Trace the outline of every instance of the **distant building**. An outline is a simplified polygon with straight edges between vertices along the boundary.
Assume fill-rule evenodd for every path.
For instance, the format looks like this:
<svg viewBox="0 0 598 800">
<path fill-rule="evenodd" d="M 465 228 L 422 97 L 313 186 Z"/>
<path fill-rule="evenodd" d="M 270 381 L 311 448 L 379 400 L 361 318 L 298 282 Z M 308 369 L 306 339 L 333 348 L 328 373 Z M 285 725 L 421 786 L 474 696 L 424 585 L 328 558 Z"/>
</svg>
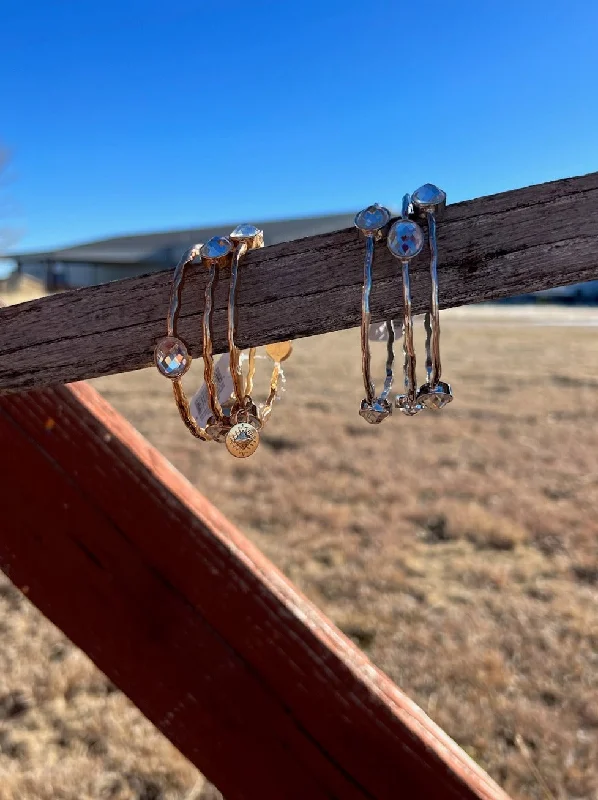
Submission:
<svg viewBox="0 0 598 800">
<path fill-rule="evenodd" d="M 116 237 L 52 251 L 15 254 L 8 256 L 17 264 L 17 272 L 41 280 L 49 290 L 84 287 L 170 268 L 174 266 L 186 249 L 197 242 L 204 242 L 212 236 L 227 233 L 235 227 L 236 223 L 219 225 L 214 227 Z M 265 245 L 288 241 L 353 226 L 353 213 L 255 223 L 264 230 Z"/>
<path fill-rule="evenodd" d="M 598 304 L 598 281 L 594 280 L 581 283 L 558 287 L 515 298 L 508 298 L 513 302 L 550 302 L 566 304 L 587 305 L 594 305 Z"/>
</svg>

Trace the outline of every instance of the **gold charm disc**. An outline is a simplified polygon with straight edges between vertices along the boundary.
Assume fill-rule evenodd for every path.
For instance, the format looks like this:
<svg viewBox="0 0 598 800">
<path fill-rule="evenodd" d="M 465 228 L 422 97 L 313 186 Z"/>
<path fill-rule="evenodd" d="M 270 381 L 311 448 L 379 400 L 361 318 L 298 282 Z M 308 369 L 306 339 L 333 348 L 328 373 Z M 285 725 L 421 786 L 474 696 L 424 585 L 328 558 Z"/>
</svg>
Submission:
<svg viewBox="0 0 598 800">
<path fill-rule="evenodd" d="M 259 432 L 250 423 L 242 422 L 233 426 L 226 435 L 225 443 L 228 451 L 235 457 L 240 458 L 246 458 L 253 454 L 259 446 Z"/>
</svg>

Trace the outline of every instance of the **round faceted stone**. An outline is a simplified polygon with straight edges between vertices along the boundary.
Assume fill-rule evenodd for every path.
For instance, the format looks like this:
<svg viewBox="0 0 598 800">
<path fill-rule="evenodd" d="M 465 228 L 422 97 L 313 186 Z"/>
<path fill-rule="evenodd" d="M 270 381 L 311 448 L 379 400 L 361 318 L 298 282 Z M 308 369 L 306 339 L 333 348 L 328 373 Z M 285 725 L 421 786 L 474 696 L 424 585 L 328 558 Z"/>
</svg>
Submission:
<svg viewBox="0 0 598 800">
<path fill-rule="evenodd" d="M 406 395 L 401 395 L 396 397 L 395 406 L 408 416 L 413 416 L 420 412 L 425 407 L 418 401 L 420 400 L 413 401 Z"/>
<path fill-rule="evenodd" d="M 361 403 L 359 414 L 370 424 L 379 424 L 392 413 L 392 407 L 388 400 L 384 400 L 376 399 L 371 405 L 365 398 Z"/>
<path fill-rule="evenodd" d="M 424 245 L 424 234 L 423 230 L 417 223 L 410 220 L 400 219 L 393 224 L 390 230 L 387 241 L 387 245 L 390 251 L 394 256 L 403 260 L 410 260 L 420 253 Z"/>
<path fill-rule="evenodd" d="M 229 237 L 215 236 L 207 241 L 202 247 L 200 251 L 200 256 L 211 260 L 224 257 L 230 254 L 234 247 L 233 243 Z"/>
<path fill-rule="evenodd" d="M 365 233 L 379 231 L 387 225 L 391 216 L 389 210 L 377 204 L 374 204 L 361 211 L 355 216 L 354 223 L 358 229 Z"/>
<path fill-rule="evenodd" d="M 450 385 L 440 381 L 435 387 L 431 387 L 427 384 L 421 387 L 418 393 L 417 398 L 418 402 L 422 404 L 425 408 L 436 411 L 442 409 L 452 401 L 453 397 Z"/>
<path fill-rule="evenodd" d="M 237 225 L 230 235 L 230 239 L 239 239 L 252 238 L 259 235 L 262 231 L 255 226 L 248 223 Z"/>
<path fill-rule="evenodd" d="M 229 431 L 226 437 L 225 443 L 228 450 L 232 455 L 238 458 L 246 458 L 253 454 L 259 446 L 259 441 L 260 437 L 258 431 L 250 424 L 246 422 L 242 422 L 233 426 Z"/>
<path fill-rule="evenodd" d="M 172 336 L 168 336 L 160 340 L 157 344 L 155 350 L 155 362 L 157 367 L 161 374 L 169 378 L 174 379 L 181 377 L 189 368 L 191 363 L 191 358 L 185 345 L 180 339 Z"/>
<path fill-rule="evenodd" d="M 237 226 L 230 235 L 230 238 L 236 243 L 245 241 L 247 243 L 248 249 L 257 249 L 264 246 L 264 238 L 263 231 L 251 224 L 246 223 Z"/>
<path fill-rule="evenodd" d="M 446 193 L 441 189 L 433 184 L 427 183 L 417 189 L 412 196 L 412 201 L 414 205 L 420 208 L 433 207 L 438 207 L 443 205 L 446 201 Z"/>
</svg>

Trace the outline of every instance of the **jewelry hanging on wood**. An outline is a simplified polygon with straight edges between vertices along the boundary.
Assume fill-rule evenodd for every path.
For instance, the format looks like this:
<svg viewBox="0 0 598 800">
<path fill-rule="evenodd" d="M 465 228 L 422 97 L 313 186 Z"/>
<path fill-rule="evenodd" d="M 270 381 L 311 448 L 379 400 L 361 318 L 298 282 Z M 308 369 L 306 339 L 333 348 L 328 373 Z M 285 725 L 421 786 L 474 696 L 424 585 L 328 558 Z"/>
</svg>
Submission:
<svg viewBox="0 0 598 800">
<path fill-rule="evenodd" d="M 269 393 L 263 405 L 258 409 L 251 398 L 255 369 L 256 348 L 250 348 L 248 374 L 244 379 L 240 363 L 240 351 L 235 344 L 237 283 L 240 260 L 249 250 L 264 247 L 263 232 L 252 225 L 238 225 L 230 236 L 216 236 L 189 249 L 175 268 L 167 318 L 167 336 L 157 342 L 154 355 L 156 365 L 160 373 L 172 381 L 175 400 L 181 417 L 186 426 L 196 438 L 224 443 L 231 454 L 237 457 L 249 457 L 259 446 L 259 431 L 270 417 L 282 374 L 282 364 L 292 353 L 292 342 L 283 342 L 266 346 L 266 354 L 274 362 Z M 198 422 L 199 412 L 193 413 L 182 384 L 182 376 L 190 369 L 192 358 L 185 343 L 177 335 L 177 322 L 186 267 L 199 255 L 209 273 L 205 289 L 202 328 L 204 371 L 204 384 L 198 395 L 203 392 L 208 411 L 205 428 Z M 220 400 L 213 355 L 212 324 L 215 279 L 219 271 L 230 266 L 230 279 L 227 314 L 228 320 L 229 367 L 231 386 L 224 382 L 225 399 Z"/>
<path fill-rule="evenodd" d="M 252 398 L 255 371 L 256 347 L 249 348 L 248 373 L 244 379 L 241 367 L 241 352 L 235 343 L 237 290 L 240 264 L 247 251 L 264 247 L 263 231 L 250 224 L 236 226 L 230 236 L 214 236 L 203 245 L 197 244 L 188 250 L 175 268 L 167 318 L 167 336 L 159 340 L 155 349 L 155 362 L 160 373 L 172 381 L 174 397 L 182 420 L 196 438 L 224 443 L 231 454 L 240 458 L 249 457 L 259 446 L 261 429 L 270 416 L 277 395 L 283 364 L 293 350 L 289 341 L 266 346 L 266 353 L 274 363 L 267 400 L 258 409 Z M 451 386 L 441 380 L 438 268 L 436 218 L 445 208 L 446 194 L 433 184 L 426 184 L 403 198 L 401 216 L 388 231 L 387 246 L 392 255 L 400 261 L 402 269 L 404 392 L 395 398 L 395 406 L 406 415 L 412 416 L 424 409 L 439 410 L 453 400 Z M 370 328 L 375 242 L 381 240 L 392 216 L 387 208 L 374 204 L 359 212 L 353 221 L 365 240 L 361 330 L 362 375 L 366 395 L 360 405 L 360 415 L 371 424 L 378 424 L 392 414 L 392 406 L 388 399 L 393 383 L 395 329 L 392 318 L 385 321 L 387 352 L 385 381 L 382 392 L 377 396 L 371 377 Z M 199 414 L 193 414 L 183 388 L 181 379 L 191 366 L 192 358 L 185 343 L 177 336 L 177 322 L 185 269 L 198 256 L 208 269 L 202 327 L 204 370 L 204 393 L 208 411 L 205 429 L 198 421 Z M 430 255 L 431 296 L 430 309 L 425 318 L 426 338 L 426 382 L 417 390 L 409 264 L 422 250 L 425 242 L 424 232 L 419 223 L 409 217 L 416 215 L 427 220 Z M 212 337 L 212 320 L 215 280 L 219 271 L 231 267 L 227 312 L 228 364 L 231 384 L 225 386 L 227 397 L 221 401 L 215 378 Z"/>
</svg>

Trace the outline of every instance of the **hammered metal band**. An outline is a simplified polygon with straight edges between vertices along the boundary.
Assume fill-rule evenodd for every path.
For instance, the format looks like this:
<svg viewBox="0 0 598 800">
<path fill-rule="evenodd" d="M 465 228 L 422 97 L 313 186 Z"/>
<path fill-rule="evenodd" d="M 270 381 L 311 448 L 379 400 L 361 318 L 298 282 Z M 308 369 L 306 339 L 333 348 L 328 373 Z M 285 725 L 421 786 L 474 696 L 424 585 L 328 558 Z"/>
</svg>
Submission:
<svg viewBox="0 0 598 800">
<path fill-rule="evenodd" d="M 207 399 L 210 415 L 206 425 L 206 432 L 213 441 L 222 441 L 223 429 L 228 423 L 218 396 L 218 391 L 215 381 L 215 369 L 213 353 L 212 323 L 214 299 L 214 286 L 218 272 L 232 263 L 234 244 L 229 237 L 221 236 L 214 236 L 203 245 L 200 251 L 200 256 L 203 264 L 208 270 L 208 279 L 206 283 L 202 321 L 203 357 L 204 365 L 204 382 L 207 393 Z"/>
<path fill-rule="evenodd" d="M 239 262 L 249 249 L 257 249 L 264 246 L 263 232 L 253 225 L 245 224 L 236 227 L 230 236 L 235 245 L 232 259 L 228 303 L 228 322 L 227 331 L 229 351 L 229 366 L 234 388 L 236 402 L 232 412 L 236 413 L 246 405 L 246 397 L 251 394 L 255 369 L 255 348 L 250 349 L 248 378 L 244 381 L 240 363 L 240 352 L 235 343 L 236 321 L 236 304 Z"/>
<path fill-rule="evenodd" d="M 209 439 L 205 429 L 198 424 L 191 413 L 189 403 L 182 384 L 182 377 L 188 370 L 191 365 L 192 359 L 185 344 L 177 335 L 177 324 L 186 267 L 199 255 L 202 245 L 196 243 L 183 256 L 175 268 L 170 294 L 167 318 L 167 336 L 159 340 L 155 348 L 154 357 L 157 368 L 160 373 L 172 381 L 173 395 L 182 420 L 192 435 L 204 441 Z"/>
<path fill-rule="evenodd" d="M 231 267 L 228 307 L 228 339 L 231 377 L 233 381 L 236 402 L 231 415 L 237 417 L 253 405 L 251 398 L 256 367 L 256 347 L 249 348 L 247 377 L 243 379 L 240 361 L 241 352 L 235 344 L 236 322 L 236 301 L 239 263 L 241 258 L 249 250 L 264 247 L 263 232 L 250 224 L 239 225 L 229 236 L 236 244 Z M 292 349 L 290 341 L 265 346 L 266 352 L 275 363 L 270 381 L 270 391 L 266 401 L 257 414 L 257 420 L 262 426 L 271 412 L 276 393 L 281 372 L 281 362 L 290 356 Z"/>
<path fill-rule="evenodd" d="M 359 414 L 370 424 L 379 424 L 391 414 L 392 406 L 387 398 L 392 386 L 394 375 L 394 326 L 392 320 L 386 320 L 387 336 L 387 356 L 384 389 L 377 398 L 371 376 L 371 354 L 369 340 L 371 317 L 370 300 L 373 281 L 373 266 L 376 240 L 381 239 L 391 217 L 389 209 L 375 204 L 362 210 L 355 216 L 354 223 L 365 239 L 364 275 L 362 293 L 361 338 L 362 374 L 366 397 L 361 401 Z"/>
<path fill-rule="evenodd" d="M 401 217 L 391 226 L 387 240 L 387 246 L 393 256 L 400 260 L 402 268 L 403 305 L 404 320 L 403 324 L 404 380 L 404 392 L 396 397 L 395 404 L 405 415 L 412 416 L 419 412 L 423 407 L 417 399 L 416 366 L 416 359 L 413 335 L 413 320 L 409 270 L 409 261 L 420 253 L 424 244 L 424 233 L 421 227 L 415 222 L 409 219 L 409 214 L 411 206 L 411 196 L 407 194 L 403 197 Z"/>
<path fill-rule="evenodd" d="M 281 370 L 281 362 L 290 356 L 292 348 L 290 341 L 266 346 L 266 352 L 274 362 L 269 393 L 265 403 L 259 410 L 252 400 L 253 384 L 256 366 L 256 348 L 249 348 L 247 377 L 243 378 L 240 361 L 240 351 L 235 343 L 236 323 L 236 303 L 239 263 L 248 250 L 264 247 L 263 231 L 250 224 L 243 224 L 236 227 L 229 237 L 234 245 L 231 268 L 228 303 L 228 324 L 229 366 L 234 389 L 235 400 L 231 408 L 225 440 L 228 451 L 236 457 L 249 457 L 259 446 L 259 432 L 271 414 L 273 403 L 276 398 Z"/>
<path fill-rule="evenodd" d="M 446 205 L 446 195 L 443 190 L 432 184 L 425 184 L 413 193 L 412 200 L 415 212 L 425 216 L 427 221 L 430 256 L 431 295 L 430 310 L 425 317 L 426 341 L 426 383 L 420 387 L 417 397 L 419 402 L 429 409 L 439 410 L 453 400 L 451 386 L 441 381 L 440 338 L 437 231 L 436 226 L 436 216 L 442 213 Z"/>
</svg>

